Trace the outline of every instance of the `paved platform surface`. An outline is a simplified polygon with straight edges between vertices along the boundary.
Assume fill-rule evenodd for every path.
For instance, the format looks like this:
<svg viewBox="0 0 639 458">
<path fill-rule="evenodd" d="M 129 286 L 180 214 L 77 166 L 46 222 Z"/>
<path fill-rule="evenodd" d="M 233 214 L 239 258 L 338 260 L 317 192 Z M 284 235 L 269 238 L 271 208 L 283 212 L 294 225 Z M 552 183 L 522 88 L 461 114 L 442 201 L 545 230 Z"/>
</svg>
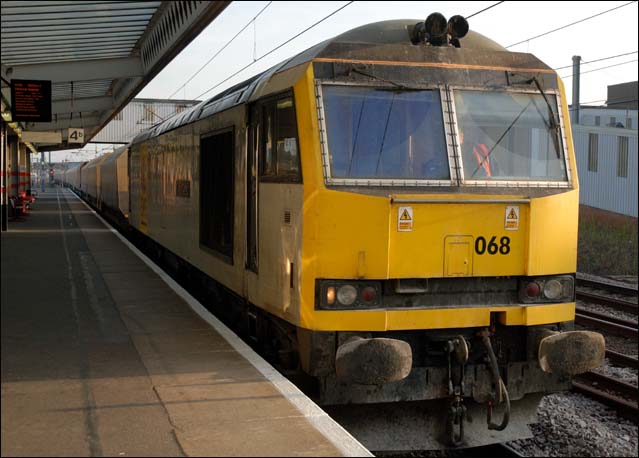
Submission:
<svg viewBox="0 0 639 458">
<path fill-rule="evenodd" d="M 268 370 L 254 363 L 260 359 L 226 338 L 199 315 L 67 189 L 52 188 L 41 194 L 25 222 L 10 223 L 10 231 L 2 233 L 1 376 L 2 456 L 314 456 L 368 455 L 367 451 L 314 405 L 284 382 L 264 377 Z"/>
</svg>

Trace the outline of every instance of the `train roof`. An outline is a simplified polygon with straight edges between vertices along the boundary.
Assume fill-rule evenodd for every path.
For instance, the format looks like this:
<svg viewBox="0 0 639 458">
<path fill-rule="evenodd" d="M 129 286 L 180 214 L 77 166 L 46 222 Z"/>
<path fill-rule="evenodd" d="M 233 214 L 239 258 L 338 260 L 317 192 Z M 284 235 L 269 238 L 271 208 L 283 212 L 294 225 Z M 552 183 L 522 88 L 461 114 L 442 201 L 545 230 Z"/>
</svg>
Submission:
<svg viewBox="0 0 639 458">
<path fill-rule="evenodd" d="M 80 169 L 88 163 L 89 162 L 84 161 L 84 162 L 74 165 L 66 170 L 66 172 L 71 172 L 77 170 L 75 169 Z"/>
<path fill-rule="evenodd" d="M 420 62 L 451 63 L 465 65 L 502 65 L 506 67 L 523 69 L 538 68 L 550 70 L 546 65 L 530 54 L 511 52 L 487 37 L 471 30 L 461 41 L 461 48 L 415 45 L 411 44 L 410 33 L 419 20 L 414 19 L 384 21 L 363 25 L 320 43 L 208 99 L 203 101 L 140 133 L 130 143 L 135 144 L 241 104 L 249 102 L 263 95 L 265 86 L 273 75 L 307 63 L 317 58 L 354 60 L 361 59 L 376 61 L 396 61 L 398 55 L 402 55 L 402 60 Z"/>
<path fill-rule="evenodd" d="M 86 165 L 85 169 L 95 168 L 99 165 L 105 160 L 112 154 L 112 152 L 108 152 L 108 153 L 103 154 L 89 161 Z"/>
<path fill-rule="evenodd" d="M 103 164 L 105 164 L 117 161 L 118 158 L 127 151 L 127 147 L 126 146 L 122 146 L 117 148 L 111 153 L 109 155 L 105 160 Z"/>
</svg>

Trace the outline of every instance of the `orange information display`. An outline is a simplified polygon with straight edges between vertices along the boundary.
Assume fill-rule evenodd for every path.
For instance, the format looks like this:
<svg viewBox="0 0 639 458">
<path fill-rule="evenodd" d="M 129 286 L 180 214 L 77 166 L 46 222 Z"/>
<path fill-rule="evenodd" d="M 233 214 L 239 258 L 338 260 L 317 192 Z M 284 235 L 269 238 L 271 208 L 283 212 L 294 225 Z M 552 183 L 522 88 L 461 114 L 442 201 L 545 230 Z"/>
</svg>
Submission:
<svg viewBox="0 0 639 458">
<path fill-rule="evenodd" d="M 25 80 L 11 79 L 11 86 L 12 110 L 12 121 L 51 122 L 51 81 L 45 80 Z"/>
</svg>

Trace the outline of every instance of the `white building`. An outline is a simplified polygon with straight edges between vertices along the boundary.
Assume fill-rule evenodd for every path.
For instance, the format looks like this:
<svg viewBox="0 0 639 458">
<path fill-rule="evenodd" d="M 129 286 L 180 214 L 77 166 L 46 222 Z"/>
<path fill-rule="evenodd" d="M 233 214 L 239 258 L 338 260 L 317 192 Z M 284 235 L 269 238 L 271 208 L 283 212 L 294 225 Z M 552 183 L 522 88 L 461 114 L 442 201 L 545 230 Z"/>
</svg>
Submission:
<svg viewBox="0 0 639 458">
<path fill-rule="evenodd" d="M 92 143 L 106 143 L 125 144 L 132 140 L 137 134 L 146 129 L 200 102 L 199 101 L 187 100 L 157 99 L 149 99 L 135 98 L 121 111 L 99 132 L 91 140 Z"/>
<path fill-rule="evenodd" d="M 634 217 L 638 217 L 638 164 L 637 160 L 638 156 L 637 129 L 629 129 L 613 127 L 574 125 L 572 129 L 580 184 L 580 203 L 589 206 Z"/>
<path fill-rule="evenodd" d="M 629 129 L 637 131 L 638 125 L 638 113 L 637 109 L 626 108 L 626 109 L 592 106 L 594 107 L 582 106 L 580 109 L 579 124 L 585 126 L 619 127 L 617 128 Z"/>
<path fill-rule="evenodd" d="M 579 124 L 572 124 L 572 130 L 580 184 L 580 203 L 589 206 L 637 218 L 638 172 L 638 120 L 637 81 L 608 86 L 607 106 L 580 106 L 579 111 Z"/>
</svg>

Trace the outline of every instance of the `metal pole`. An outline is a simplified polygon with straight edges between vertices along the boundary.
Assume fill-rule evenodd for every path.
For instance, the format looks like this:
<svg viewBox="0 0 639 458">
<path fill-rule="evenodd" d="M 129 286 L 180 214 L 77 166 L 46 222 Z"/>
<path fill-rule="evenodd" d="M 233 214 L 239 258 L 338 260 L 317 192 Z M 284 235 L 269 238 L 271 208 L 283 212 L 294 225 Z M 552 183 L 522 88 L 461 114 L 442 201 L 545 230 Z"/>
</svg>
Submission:
<svg viewBox="0 0 639 458">
<path fill-rule="evenodd" d="M 580 64 L 581 56 L 572 56 L 573 64 L 573 78 L 572 105 L 571 120 L 571 124 L 575 125 L 579 124 L 580 95 Z"/>
<path fill-rule="evenodd" d="M 44 168 L 45 160 L 44 151 L 41 152 L 40 172 L 41 192 L 45 192 L 44 176 L 45 173 Z"/>
<path fill-rule="evenodd" d="M 1 166 L 1 209 L 2 213 L 1 218 L 1 231 L 7 231 L 8 227 L 8 195 L 10 187 L 10 184 L 8 168 L 8 131 L 6 123 L 2 120 L 0 121 L 1 129 Z"/>
</svg>

